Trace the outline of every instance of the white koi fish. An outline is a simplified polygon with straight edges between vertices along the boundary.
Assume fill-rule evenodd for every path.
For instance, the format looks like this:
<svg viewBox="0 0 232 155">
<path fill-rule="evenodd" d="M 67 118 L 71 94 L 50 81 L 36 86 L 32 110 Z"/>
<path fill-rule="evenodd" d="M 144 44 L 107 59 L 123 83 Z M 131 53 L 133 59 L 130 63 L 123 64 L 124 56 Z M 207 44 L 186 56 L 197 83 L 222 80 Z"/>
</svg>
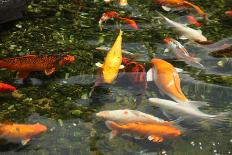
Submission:
<svg viewBox="0 0 232 155">
<path fill-rule="evenodd" d="M 200 108 L 198 107 L 204 106 L 208 106 L 208 104 L 204 102 L 196 101 L 192 101 L 189 103 L 178 103 L 173 101 L 157 98 L 149 98 L 149 102 L 150 102 L 159 107 L 165 110 L 178 115 L 182 115 L 184 114 L 186 115 L 195 117 L 203 119 L 218 119 L 218 117 L 224 117 L 229 114 L 227 112 L 219 114 L 220 115 L 212 115 L 204 113 L 198 109 Z"/>
<path fill-rule="evenodd" d="M 145 113 L 139 111 L 126 109 L 124 109 L 122 110 L 104 111 L 102 111 L 96 114 L 96 116 L 104 119 L 109 121 L 113 121 L 115 122 L 124 124 L 129 123 L 141 122 L 142 123 L 155 123 L 159 122 L 160 123 L 167 122 L 161 119 Z"/>
<path fill-rule="evenodd" d="M 187 39 L 197 42 L 201 43 L 202 42 L 207 42 L 207 38 L 203 35 L 202 36 L 202 32 L 199 30 L 200 31 L 191 28 L 184 25 L 171 20 L 166 17 L 157 11 L 156 11 L 159 16 L 160 18 L 161 16 L 161 19 L 165 20 L 168 25 L 172 28 L 175 30 L 173 31 L 175 31 L 181 35 L 180 39 Z"/>
<path fill-rule="evenodd" d="M 189 64 L 189 65 L 201 68 L 205 68 L 204 67 L 200 62 L 200 58 L 196 58 L 191 56 L 190 55 L 186 49 L 185 48 L 185 47 L 180 44 L 177 40 L 170 38 L 168 38 L 168 37 L 164 39 L 164 41 L 168 47 L 166 50 L 166 51 L 169 50 L 171 51 L 176 55 L 177 59 L 185 61 L 185 63 Z"/>
</svg>

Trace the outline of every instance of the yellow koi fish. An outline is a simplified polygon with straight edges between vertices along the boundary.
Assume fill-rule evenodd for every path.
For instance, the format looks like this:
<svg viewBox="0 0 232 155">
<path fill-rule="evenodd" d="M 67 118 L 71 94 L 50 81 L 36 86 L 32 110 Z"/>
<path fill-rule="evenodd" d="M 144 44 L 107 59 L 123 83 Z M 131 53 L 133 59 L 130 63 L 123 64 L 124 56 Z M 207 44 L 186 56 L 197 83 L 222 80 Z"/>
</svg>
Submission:
<svg viewBox="0 0 232 155">
<path fill-rule="evenodd" d="M 105 58 L 104 64 L 99 63 L 96 63 L 96 66 L 101 68 L 102 77 L 102 81 L 105 83 L 109 83 L 109 84 L 113 82 L 116 78 L 118 74 L 119 70 L 119 69 L 123 69 L 124 67 L 125 66 L 121 65 L 122 61 L 122 49 L 121 44 L 122 46 L 122 35 L 123 33 L 120 29 L 120 32 L 114 44 L 110 50 L 107 54 Z"/>
</svg>

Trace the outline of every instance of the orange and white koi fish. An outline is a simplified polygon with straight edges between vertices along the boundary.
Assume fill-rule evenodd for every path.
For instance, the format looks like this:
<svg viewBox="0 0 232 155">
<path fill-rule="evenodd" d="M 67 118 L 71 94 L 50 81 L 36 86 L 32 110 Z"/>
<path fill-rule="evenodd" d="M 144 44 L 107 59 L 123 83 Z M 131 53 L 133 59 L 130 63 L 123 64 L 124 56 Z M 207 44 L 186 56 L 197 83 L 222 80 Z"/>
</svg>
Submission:
<svg viewBox="0 0 232 155">
<path fill-rule="evenodd" d="M 109 83 L 109 84 L 113 82 L 116 78 L 118 74 L 119 70 L 119 69 L 123 69 L 124 67 L 125 66 L 121 65 L 122 61 L 122 35 L 123 33 L 120 29 L 120 32 L 114 44 L 110 50 L 107 54 L 105 58 L 104 64 L 98 63 L 96 63 L 96 66 L 101 68 L 102 76 L 102 81 L 105 83 Z"/>
<path fill-rule="evenodd" d="M 180 85 L 180 79 L 178 74 L 175 68 L 169 63 L 161 59 L 153 58 L 151 61 L 153 68 L 151 69 L 147 72 L 147 81 L 151 81 L 153 80 L 159 89 L 162 94 L 164 93 L 174 100 L 178 102 L 184 102 L 182 103 L 189 102 L 189 101 L 182 91 Z M 148 78 L 149 77 L 150 75 L 150 78 Z"/>
<path fill-rule="evenodd" d="M 102 23 L 110 19 L 114 19 L 115 18 L 125 22 L 133 29 L 137 30 L 138 28 L 138 27 L 135 21 L 129 18 L 127 18 L 119 16 L 120 15 L 116 12 L 114 11 L 111 11 L 103 13 L 99 21 L 99 26 L 101 31 L 103 27 L 102 24 Z"/>
<path fill-rule="evenodd" d="M 170 38 L 169 39 L 168 37 L 164 39 L 164 41 L 168 47 L 168 48 L 166 49 L 171 51 L 176 55 L 177 59 L 185 61 L 186 63 L 192 66 L 198 67 L 200 68 L 204 68 L 204 66 L 200 63 L 200 59 L 198 58 L 192 57 L 184 47 L 184 46 L 181 45 L 177 40 Z"/>
<path fill-rule="evenodd" d="M 230 17 L 232 17 L 232 10 L 228 11 L 227 11 L 224 13 Z"/>
<path fill-rule="evenodd" d="M 8 140 L 8 142 L 11 142 L 16 143 L 21 142 L 22 145 L 26 145 L 30 140 L 32 138 L 35 136 L 47 131 L 47 127 L 43 125 L 38 123 L 34 124 L 20 124 L 12 123 L 9 123 L 5 124 L 0 124 L 0 138 Z"/>
<path fill-rule="evenodd" d="M 15 87 L 8 84 L 2 83 L 0 83 L 0 92 L 10 91 L 14 91 L 17 89 Z"/>
<path fill-rule="evenodd" d="M 167 122 L 163 123 L 130 123 L 121 125 L 115 122 L 111 121 L 106 121 L 106 126 L 112 131 L 110 135 L 110 139 L 111 139 L 118 135 L 123 133 L 127 133 L 140 136 L 147 137 L 148 139 L 149 140 L 155 143 L 159 143 L 164 141 L 167 138 L 171 138 L 176 137 L 181 135 L 181 131 Z"/>
<path fill-rule="evenodd" d="M 204 36 L 203 36 L 201 31 L 200 30 L 196 30 L 186 26 L 180 23 L 178 23 L 169 19 L 157 11 L 156 11 L 159 16 L 165 21 L 168 25 L 169 26 L 175 31 L 179 34 L 181 35 L 180 39 L 187 39 L 201 43 L 202 42 L 207 42 L 207 38 Z"/>
<path fill-rule="evenodd" d="M 118 4 L 121 6 L 127 6 L 128 4 L 127 0 L 118 0 Z M 114 0 L 104 0 L 104 2 L 108 3 Z"/>
<path fill-rule="evenodd" d="M 162 123 L 167 122 L 159 118 L 153 116 L 136 110 L 124 109 L 123 110 L 119 110 L 103 111 L 97 113 L 96 116 L 104 119 L 109 121 L 113 121 L 120 124 L 135 123 L 135 122 L 148 123 L 158 123 L 156 122 Z"/>
<path fill-rule="evenodd" d="M 173 8 L 182 9 L 180 8 L 187 9 L 185 8 L 190 8 L 190 7 L 195 9 L 200 15 L 206 19 L 206 15 L 207 16 L 205 12 L 199 7 L 196 5 L 184 0 L 155 0 L 156 2 L 157 3 L 161 5 L 162 5 L 162 7 L 165 11 L 169 11 Z"/>
<path fill-rule="evenodd" d="M 193 101 L 190 103 L 184 103 L 180 102 L 178 103 L 173 101 L 157 98 L 149 98 L 149 102 L 150 102 L 166 111 L 167 112 L 178 115 L 178 116 L 187 117 L 191 116 L 190 118 L 210 119 L 225 120 L 226 120 L 227 115 L 229 115 L 229 113 L 227 112 L 220 113 L 219 115 L 212 115 L 204 113 L 198 109 L 200 108 L 198 107 L 204 106 L 208 106 L 208 104 L 204 102 L 197 101 Z"/>
<path fill-rule="evenodd" d="M 37 71 L 44 71 L 44 73 L 48 76 L 55 72 L 58 67 L 61 67 L 65 65 L 66 64 L 73 62 L 75 59 L 75 57 L 70 55 L 63 55 L 65 56 L 57 55 L 46 55 L 42 56 L 32 55 L 26 55 L 24 56 L 17 57 L 11 58 L 1 59 L 0 62 L 0 68 L 6 68 L 10 70 L 17 71 L 19 72 L 19 78 L 25 79 L 26 78 L 27 78 L 30 73 L 30 72 Z"/>
</svg>

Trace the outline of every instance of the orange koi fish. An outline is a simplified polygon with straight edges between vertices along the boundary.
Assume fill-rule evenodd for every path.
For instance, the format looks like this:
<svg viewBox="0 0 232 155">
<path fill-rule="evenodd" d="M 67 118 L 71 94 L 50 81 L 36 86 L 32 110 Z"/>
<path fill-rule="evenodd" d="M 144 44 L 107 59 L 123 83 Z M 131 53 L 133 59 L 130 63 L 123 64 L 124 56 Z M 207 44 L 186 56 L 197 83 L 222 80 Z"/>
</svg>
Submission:
<svg viewBox="0 0 232 155">
<path fill-rule="evenodd" d="M 102 24 L 102 23 L 110 19 L 114 19 L 115 18 L 125 22 L 132 28 L 136 30 L 138 29 L 138 27 L 135 21 L 129 18 L 121 17 L 120 17 L 118 13 L 114 11 L 111 11 L 103 13 L 99 21 L 99 26 L 101 31 L 103 27 Z"/>
<path fill-rule="evenodd" d="M 159 89 L 162 94 L 164 93 L 177 102 L 184 102 L 182 103 L 189 102 L 189 101 L 182 91 L 180 85 L 180 79 L 178 74 L 175 68 L 169 63 L 161 59 L 153 58 L 151 62 L 153 66 L 153 68 L 148 71 L 147 74 L 147 79 L 149 75 L 150 76 L 151 76 L 153 80 Z M 148 79 L 147 81 L 149 81 Z"/>
<path fill-rule="evenodd" d="M 189 16 L 186 17 L 188 22 L 191 24 L 197 26 L 195 27 L 200 27 L 204 24 L 199 22 L 198 22 L 194 16 L 189 15 Z"/>
<path fill-rule="evenodd" d="M 125 67 L 124 69 L 128 74 L 126 76 L 129 81 L 136 86 L 141 86 L 145 88 L 147 87 L 146 77 L 146 73 L 145 69 L 143 65 L 137 62 L 132 61 L 127 58 L 123 57 L 122 62 L 122 63 Z"/>
<path fill-rule="evenodd" d="M 228 11 L 226 11 L 225 14 L 231 17 L 232 17 L 232 10 Z"/>
<path fill-rule="evenodd" d="M 17 89 L 15 87 L 8 84 L 2 83 L 0 83 L 0 92 L 10 91 L 14 91 Z"/>
<path fill-rule="evenodd" d="M 173 8 L 187 8 L 191 7 L 195 9 L 200 15 L 206 19 L 207 19 L 207 16 L 205 12 L 199 7 L 187 1 L 183 0 L 155 0 L 156 2 L 157 3 L 161 5 L 162 5 L 163 9 L 167 11 L 170 11 L 172 7 Z"/>
<path fill-rule="evenodd" d="M 16 143 L 21 142 L 22 145 L 26 145 L 30 140 L 32 138 L 35 136 L 47 131 L 47 127 L 43 125 L 38 123 L 34 124 L 23 124 L 9 123 L 7 124 L 0 124 L 0 138 L 8 140 L 8 142 L 11 142 Z"/>
<path fill-rule="evenodd" d="M 167 122 L 161 123 L 130 123 L 121 125 L 111 121 L 106 121 L 106 126 L 112 131 L 110 135 L 110 140 L 119 134 L 123 133 L 127 133 L 135 135 L 147 137 L 150 141 L 157 143 L 163 142 L 165 139 L 166 138 L 176 137 L 181 135 L 181 131 Z"/>
<path fill-rule="evenodd" d="M 48 76 L 55 72 L 57 68 L 74 61 L 75 59 L 75 57 L 70 55 L 66 55 L 62 56 L 58 55 L 46 55 L 42 56 L 32 55 L 27 55 L 23 56 L 12 58 L 1 59 L 0 62 L 0 68 L 6 68 L 10 70 L 17 71 L 19 72 L 19 78 L 25 79 L 26 78 L 27 78 L 30 73 L 30 72 L 37 71 L 44 71 L 44 73 Z"/>
<path fill-rule="evenodd" d="M 119 70 L 119 69 L 123 69 L 124 67 L 125 66 L 121 65 L 122 61 L 122 46 L 121 48 L 122 42 L 122 35 L 123 33 L 120 29 L 120 32 L 114 44 L 110 50 L 107 54 L 105 58 L 104 64 L 98 63 L 96 63 L 96 66 L 100 68 L 101 68 L 102 76 L 102 81 L 105 83 L 109 83 L 109 84 L 113 82 L 116 78 L 118 74 Z"/>
</svg>

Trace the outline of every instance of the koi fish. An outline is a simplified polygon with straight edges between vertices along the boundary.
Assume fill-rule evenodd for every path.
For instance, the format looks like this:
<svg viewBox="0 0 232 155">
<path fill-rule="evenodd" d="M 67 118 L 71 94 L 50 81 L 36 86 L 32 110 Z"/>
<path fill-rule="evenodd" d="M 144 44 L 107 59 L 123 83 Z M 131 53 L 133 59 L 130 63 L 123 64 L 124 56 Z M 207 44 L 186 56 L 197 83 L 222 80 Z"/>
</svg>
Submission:
<svg viewBox="0 0 232 155">
<path fill-rule="evenodd" d="M 101 31 L 103 27 L 102 24 L 102 23 L 110 19 L 114 19 L 115 18 L 125 22 L 133 29 L 137 30 L 138 28 L 138 27 L 135 21 L 129 18 L 127 18 L 119 16 L 120 15 L 116 12 L 114 11 L 111 11 L 103 13 L 99 21 L 99 26 Z"/>
<path fill-rule="evenodd" d="M 12 123 L 8 123 L 6 124 L 0 124 L 0 138 L 8 140 L 8 142 L 11 142 L 16 143 L 21 142 L 22 145 L 26 145 L 30 140 L 32 138 L 35 136 L 47 131 L 47 127 L 39 123 L 33 124 L 20 124 Z"/>
<path fill-rule="evenodd" d="M 204 113 L 198 109 L 200 108 L 198 107 L 204 106 L 208 106 L 208 104 L 207 103 L 198 101 L 189 103 L 176 102 L 168 100 L 157 98 L 149 98 L 149 102 L 152 103 L 157 106 L 163 109 L 172 113 L 173 114 L 182 115 L 184 114 L 188 116 L 186 117 L 193 116 L 190 118 L 195 117 L 203 119 L 213 119 L 224 118 L 230 113 L 225 112 L 218 115 L 212 115 Z"/>
<path fill-rule="evenodd" d="M 200 63 L 200 59 L 198 58 L 192 57 L 184 47 L 184 46 L 181 45 L 177 40 L 170 38 L 168 38 L 168 37 L 164 39 L 164 41 L 168 47 L 167 50 L 170 50 L 176 55 L 177 59 L 185 61 L 186 63 L 192 66 L 201 67 L 199 68 L 204 68 L 204 66 Z"/>
<path fill-rule="evenodd" d="M 123 69 L 124 67 L 125 66 L 121 65 L 122 61 L 122 46 L 121 48 L 122 42 L 122 35 L 123 33 L 120 29 L 120 32 L 114 44 L 110 50 L 107 54 L 105 58 L 104 64 L 98 63 L 96 63 L 96 66 L 100 68 L 101 68 L 102 72 L 102 79 L 104 83 L 109 83 L 109 84 L 113 82 L 116 78 L 118 74 L 119 70 L 119 69 Z"/>
<path fill-rule="evenodd" d="M 24 56 L 23 56 L 12 58 L 1 59 L 0 62 L 0 68 L 6 68 L 10 70 L 17 71 L 19 72 L 19 78 L 25 79 L 26 78 L 27 78 L 30 73 L 30 72 L 37 71 L 44 71 L 44 73 L 48 76 L 55 72 L 57 68 L 65 65 L 66 64 L 73 62 L 75 59 L 75 57 L 70 55 L 58 56 L 60 55 L 46 55 L 42 56 L 30 55 L 26 55 Z"/>
<path fill-rule="evenodd" d="M 153 58 L 151 61 L 153 68 L 148 71 L 147 74 L 147 81 L 154 81 L 157 86 L 162 94 L 166 94 L 167 95 L 174 100 L 178 102 L 182 102 L 184 103 L 189 102 L 189 101 L 182 91 L 180 85 L 180 79 L 178 74 L 175 68 L 169 63 L 161 59 Z M 148 76 L 150 76 L 153 78 L 148 78 Z"/>
<path fill-rule="evenodd" d="M 118 110 L 106 111 L 102 111 L 97 113 L 96 116 L 104 119 L 109 121 L 113 121 L 120 124 L 135 123 L 135 122 L 148 123 L 158 123 L 156 122 L 162 123 L 167 122 L 159 118 L 153 116 L 136 110 L 124 109 L 122 110 Z"/>
<path fill-rule="evenodd" d="M 138 26 L 135 21 L 129 18 L 127 18 L 119 17 L 119 19 L 127 23 L 132 29 L 137 30 L 138 28 Z"/>
<path fill-rule="evenodd" d="M 129 74 L 126 74 L 127 79 L 132 82 L 135 86 L 142 86 L 144 88 L 148 87 L 147 86 L 146 77 L 146 73 L 145 69 L 143 65 L 137 62 L 129 60 L 128 58 L 123 57 L 122 62 L 122 64 L 125 66 L 124 71 Z"/>
<path fill-rule="evenodd" d="M 0 92 L 10 91 L 14 91 L 17 89 L 15 87 L 8 84 L 2 83 L 0 83 Z"/>
<path fill-rule="evenodd" d="M 161 18 L 162 19 L 174 30 L 178 33 L 181 34 L 180 40 L 181 39 L 187 39 L 197 42 L 202 43 L 207 42 L 207 38 L 206 37 L 202 35 L 202 32 L 191 28 L 184 25 L 180 23 L 178 23 L 169 19 L 157 11 L 156 11 L 157 13 Z"/>
<path fill-rule="evenodd" d="M 206 19 L 206 15 L 207 16 L 205 12 L 199 7 L 196 5 L 184 0 L 155 0 L 158 4 L 162 5 L 162 7 L 165 11 L 169 11 L 173 8 L 182 9 L 180 8 L 187 9 L 185 8 L 190 8 L 190 7 L 195 9 L 200 15 Z"/>
<path fill-rule="evenodd" d="M 148 139 L 149 140 L 155 143 L 159 143 L 164 141 L 166 137 L 167 138 L 176 137 L 181 135 L 181 131 L 168 123 L 139 123 L 141 122 L 135 123 L 130 123 L 121 125 L 115 122 L 111 121 L 106 121 L 105 123 L 108 128 L 113 131 L 110 134 L 110 139 L 111 139 L 122 133 L 127 133 L 140 136 L 147 137 Z"/>
<path fill-rule="evenodd" d="M 188 22 L 191 24 L 197 26 L 195 27 L 200 27 L 204 24 L 199 22 L 198 22 L 194 16 L 189 15 L 189 16 L 186 17 Z"/>
<path fill-rule="evenodd" d="M 128 4 L 127 0 L 118 0 L 118 4 L 121 6 L 127 6 Z M 104 0 L 104 2 L 108 3 L 114 0 Z"/>
<path fill-rule="evenodd" d="M 102 23 L 110 19 L 114 18 L 118 18 L 118 16 L 119 16 L 117 12 L 113 11 L 111 11 L 103 13 L 98 23 L 99 23 L 100 30 L 102 30 Z"/>
<path fill-rule="evenodd" d="M 232 17 L 232 10 L 228 11 L 226 11 L 225 14 L 231 17 Z"/>
</svg>

